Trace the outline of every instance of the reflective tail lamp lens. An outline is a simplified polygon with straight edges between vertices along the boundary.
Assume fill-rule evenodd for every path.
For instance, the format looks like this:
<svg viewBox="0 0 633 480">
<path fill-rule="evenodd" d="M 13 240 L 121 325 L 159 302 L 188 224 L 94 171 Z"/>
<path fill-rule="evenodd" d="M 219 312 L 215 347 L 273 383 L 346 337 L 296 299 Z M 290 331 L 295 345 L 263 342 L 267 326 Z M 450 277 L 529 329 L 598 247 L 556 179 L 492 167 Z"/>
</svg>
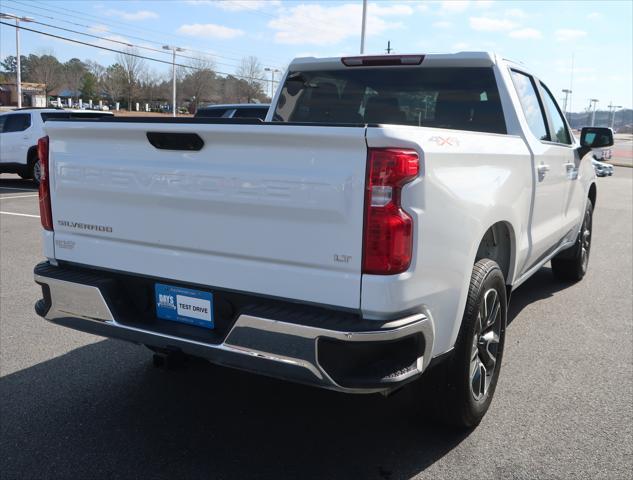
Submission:
<svg viewBox="0 0 633 480">
<path fill-rule="evenodd" d="M 366 187 L 363 259 L 363 273 L 385 275 L 401 273 L 407 270 L 411 262 L 413 245 L 413 220 L 401 207 L 400 198 L 402 186 L 414 180 L 419 172 L 419 157 L 416 151 L 408 149 L 382 148 L 369 148 L 368 153 L 368 168 Z"/>
<path fill-rule="evenodd" d="M 53 225 L 50 194 L 49 171 L 49 137 L 45 136 L 38 140 L 38 160 L 40 164 L 40 169 L 41 173 L 39 187 L 39 200 L 40 216 L 42 227 L 47 230 L 53 231 Z"/>
</svg>

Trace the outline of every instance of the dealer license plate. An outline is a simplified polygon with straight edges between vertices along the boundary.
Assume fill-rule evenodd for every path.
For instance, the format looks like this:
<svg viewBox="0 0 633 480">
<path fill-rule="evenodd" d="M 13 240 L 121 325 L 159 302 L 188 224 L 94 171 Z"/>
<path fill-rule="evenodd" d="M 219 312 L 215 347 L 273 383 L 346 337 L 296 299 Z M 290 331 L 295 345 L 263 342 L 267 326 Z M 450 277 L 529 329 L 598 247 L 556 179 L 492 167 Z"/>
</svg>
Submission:
<svg viewBox="0 0 633 480">
<path fill-rule="evenodd" d="M 213 306 L 213 293 L 156 283 L 155 286 L 155 292 L 156 314 L 158 318 L 187 324 L 210 329 L 214 329 Z"/>
</svg>

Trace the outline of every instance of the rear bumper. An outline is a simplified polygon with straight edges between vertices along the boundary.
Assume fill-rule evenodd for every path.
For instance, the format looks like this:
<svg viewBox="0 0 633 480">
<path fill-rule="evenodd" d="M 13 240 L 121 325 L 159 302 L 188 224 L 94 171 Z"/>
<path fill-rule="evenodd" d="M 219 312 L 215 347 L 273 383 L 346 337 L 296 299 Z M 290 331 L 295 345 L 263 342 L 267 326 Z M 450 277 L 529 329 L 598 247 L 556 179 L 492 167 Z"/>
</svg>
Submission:
<svg viewBox="0 0 633 480">
<path fill-rule="evenodd" d="M 44 298 L 36 303 L 36 313 L 55 324 L 98 335 L 181 352 L 206 359 L 214 363 L 292 381 L 350 393 L 369 393 L 389 391 L 414 379 L 424 371 L 430 362 L 434 338 L 434 328 L 429 318 L 421 312 L 386 322 L 375 322 L 375 328 L 364 328 L 373 322 L 362 321 L 363 330 L 336 328 L 336 324 L 324 319 L 323 326 L 301 324 L 302 313 L 297 312 L 298 321 L 283 321 L 260 314 L 238 312 L 234 322 L 220 342 L 208 342 L 160 331 L 151 324 L 132 324 L 120 317 L 107 282 L 95 282 L 95 276 L 81 274 L 63 275 L 63 268 L 41 263 L 35 270 L 35 281 L 42 286 Z"/>
</svg>

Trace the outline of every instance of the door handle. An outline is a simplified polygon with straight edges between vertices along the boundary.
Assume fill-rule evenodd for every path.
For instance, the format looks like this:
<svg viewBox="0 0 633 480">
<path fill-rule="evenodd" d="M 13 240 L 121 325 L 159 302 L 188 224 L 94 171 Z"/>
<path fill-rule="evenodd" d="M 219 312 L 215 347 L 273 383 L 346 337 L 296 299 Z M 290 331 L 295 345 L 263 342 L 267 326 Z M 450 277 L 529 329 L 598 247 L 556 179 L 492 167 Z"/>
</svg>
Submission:
<svg viewBox="0 0 633 480">
<path fill-rule="evenodd" d="M 543 180 L 546 174 L 550 170 L 550 166 L 542 163 L 537 168 L 539 182 Z"/>
</svg>

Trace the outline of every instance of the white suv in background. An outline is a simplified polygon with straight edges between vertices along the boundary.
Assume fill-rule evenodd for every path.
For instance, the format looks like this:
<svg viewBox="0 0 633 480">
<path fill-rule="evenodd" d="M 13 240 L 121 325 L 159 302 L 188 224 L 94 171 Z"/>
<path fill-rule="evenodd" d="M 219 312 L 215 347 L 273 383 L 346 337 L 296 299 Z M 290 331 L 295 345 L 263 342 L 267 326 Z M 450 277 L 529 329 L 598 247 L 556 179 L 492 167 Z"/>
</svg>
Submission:
<svg viewBox="0 0 633 480">
<path fill-rule="evenodd" d="M 44 122 L 51 118 L 96 118 L 113 115 L 108 112 L 101 112 L 40 108 L 24 108 L 8 112 L 0 113 L 0 173 L 16 173 L 25 179 L 33 179 L 34 183 L 39 184 L 40 174 L 40 167 L 37 156 L 37 142 L 39 138 L 45 135 L 43 128 Z"/>
</svg>

